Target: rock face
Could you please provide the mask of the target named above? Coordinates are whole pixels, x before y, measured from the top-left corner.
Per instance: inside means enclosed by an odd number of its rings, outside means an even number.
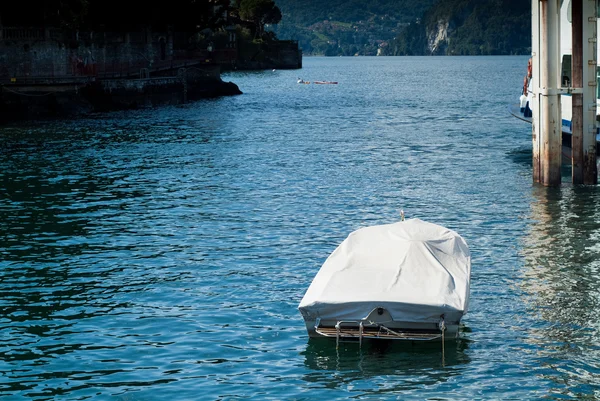
[[[186,77],[163,77],[147,79],[114,79],[96,80],[76,85],[17,85],[10,87],[0,87],[0,123],[20,120],[79,117],[92,112],[142,108],[170,104],[179,104],[204,98],[235,95],[242,93],[235,83],[225,82],[218,78],[191,75]]]
[[[449,32],[450,22],[446,19],[439,19],[433,27],[433,28],[427,30],[428,48],[429,52],[434,55],[444,54],[446,48],[448,44],[448,38],[451,32]]]
[[[169,104],[174,105],[205,98],[212,98],[222,96],[238,95],[242,93],[234,83],[224,82],[219,78],[192,76],[184,80],[179,77],[166,77],[143,80],[129,80],[125,79],[105,80],[88,85],[80,91],[83,98],[92,105],[94,111],[105,111],[151,107]]]
[[[388,47],[393,50],[390,55],[502,55],[531,54],[531,6],[528,1],[514,0],[446,0],[435,2],[424,15],[420,23],[412,24],[402,31],[395,41]]]

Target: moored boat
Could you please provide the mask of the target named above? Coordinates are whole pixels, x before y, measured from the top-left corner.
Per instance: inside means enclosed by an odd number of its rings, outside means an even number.
[[[561,39],[560,47],[561,75],[561,80],[564,92],[560,97],[561,110],[562,150],[563,156],[569,160],[571,156],[572,129],[572,99],[570,91],[571,89],[572,75],[571,66],[572,60],[571,1],[566,1],[561,3],[560,13]],[[522,90],[521,100],[519,104],[509,106],[509,112],[514,116],[524,121],[532,123],[532,113],[531,109],[533,105],[532,96],[532,60],[530,59]],[[596,106],[597,120],[600,120],[600,90],[597,89],[596,102]],[[596,134],[597,154],[600,155],[600,129],[596,129]],[[600,89],[600,67],[596,67],[596,87]],[[597,51],[600,51],[600,42],[597,42]],[[600,24],[600,19],[595,23]]]
[[[470,252],[464,239],[455,232],[444,227],[417,219],[410,219],[396,223],[362,228],[350,234],[327,259],[313,280],[299,305],[299,309],[303,317],[310,337],[328,337],[344,340],[383,339],[423,341],[449,339],[458,337],[460,320],[468,309],[470,286]]]

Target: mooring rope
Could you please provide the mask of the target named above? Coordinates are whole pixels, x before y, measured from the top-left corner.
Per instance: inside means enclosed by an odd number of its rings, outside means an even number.
[[[445,333],[446,327],[445,322],[444,315],[441,315],[441,320],[439,324],[439,327],[441,331],[442,349],[442,366],[445,367]]]

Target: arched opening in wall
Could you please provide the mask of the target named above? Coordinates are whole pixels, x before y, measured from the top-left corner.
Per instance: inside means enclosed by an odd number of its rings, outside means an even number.
[[[166,58],[166,39],[161,37],[159,41],[160,47],[160,56],[161,60],[165,60]]]

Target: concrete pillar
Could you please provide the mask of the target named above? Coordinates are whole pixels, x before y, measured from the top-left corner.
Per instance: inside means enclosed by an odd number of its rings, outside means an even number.
[[[539,0],[539,50],[537,59],[540,79],[538,88],[534,88],[534,92],[539,96],[539,113],[533,115],[535,132],[539,145],[539,177],[538,182],[546,186],[560,186],[561,180],[562,121],[560,107],[560,75],[559,71],[560,57],[559,45],[560,41],[560,31],[559,0]]]
[[[596,113],[596,92],[597,80],[596,76],[597,54],[597,0],[583,0],[582,4],[583,24],[582,22],[583,38],[583,44],[582,48],[583,58],[583,116],[582,131],[583,143],[582,147],[583,155],[583,183],[588,185],[597,184],[596,146],[596,134],[597,130]]]

